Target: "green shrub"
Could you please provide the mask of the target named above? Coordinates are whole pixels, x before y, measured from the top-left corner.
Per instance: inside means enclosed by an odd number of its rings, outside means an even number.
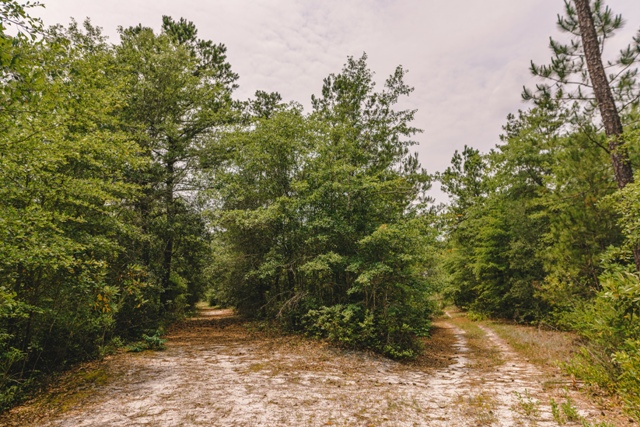
[[[614,353],[613,360],[617,365],[619,369],[619,374],[617,384],[618,389],[621,390],[623,397],[635,418],[640,420],[640,340],[627,340],[623,349]]]
[[[587,338],[588,342],[567,367],[568,371],[590,384],[595,384],[611,392],[618,392],[627,404],[627,408],[634,417],[640,419],[640,323],[640,280],[637,275],[627,272],[620,266],[609,265],[607,271],[601,278],[602,289],[591,303],[585,305],[567,317],[574,328]]]
[[[166,339],[160,338],[163,334],[162,330],[159,329],[152,335],[143,334],[142,336],[143,340],[135,342],[131,344],[126,347],[128,351],[133,352],[139,352],[147,350],[153,350],[157,351],[164,350],[165,348]]]
[[[399,323],[397,316],[384,316],[380,313],[376,313],[357,304],[343,305],[339,304],[329,307],[322,307],[316,310],[310,310],[304,317],[304,327],[309,335],[319,338],[323,338],[340,345],[350,348],[366,348],[374,350],[396,359],[414,358],[422,348],[421,342],[416,338],[420,335],[425,335],[429,325],[428,319],[412,327],[405,323]]]
[[[342,305],[338,304],[330,307],[322,307],[317,310],[310,310],[304,318],[304,323],[308,334],[318,338],[324,338],[336,343],[349,347],[375,347],[379,346],[375,339],[375,334],[372,313],[363,310],[362,306],[354,304],[346,305]]]

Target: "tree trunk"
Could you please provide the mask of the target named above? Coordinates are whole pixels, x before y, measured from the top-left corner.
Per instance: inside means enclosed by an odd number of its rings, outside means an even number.
[[[174,189],[175,171],[174,169],[175,159],[169,159],[166,164],[166,170],[167,176],[165,197],[167,229],[166,239],[163,254],[163,273],[164,271],[163,284],[165,293],[170,287],[173,251],[174,235],[174,222],[175,217],[174,206]]]
[[[598,107],[601,114],[608,141],[617,186],[621,189],[634,181],[632,168],[627,149],[622,138],[623,129],[619,113],[616,106],[606,73],[603,66],[598,39],[589,2],[591,0],[574,0],[578,17],[581,38],[587,67]],[[633,251],[636,270],[640,272],[640,248],[635,247]]]
[[[592,84],[598,107],[601,114],[606,134],[609,138],[609,145],[616,181],[619,188],[623,188],[633,181],[633,172],[626,148],[622,136],[623,129],[619,115],[602,61],[598,39],[594,24],[591,10],[589,4],[589,0],[574,0],[578,17],[580,31],[587,67]]]

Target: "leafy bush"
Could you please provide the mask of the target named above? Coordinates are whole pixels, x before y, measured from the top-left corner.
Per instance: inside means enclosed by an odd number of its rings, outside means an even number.
[[[618,377],[617,387],[622,393],[624,399],[636,418],[640,420],[640,340],[626,340],[624,348],[614,353],[612,359],[617,365],[620,372]]]
[[[306,330],[309,335],[320,338],[325,338],[333,342],[341,344],[348,347],[379,347],[379,343],[376,342],[376,336],[373,323],[373,315],[361,306],[356,304],[344,305],[339,304],[329,307],[324,306],[317,310],[310,310],[304,317],[303,321],[306,327]]]
[[[165,348],[166,339],[160,338],[163,334],[162,330],[157,330],[153,335],[149,335],[145,334],[142,335],[143,340],[141,341],[135,342],[127,346],[127,350],[133,352],[139,352],[147,350],[153,350],[157,351],[164,350]]]
[[[635,417],[640,418],[640,279],[637,274],[627,272],[619,265],[608,265],[608,270],[601,278],[602,289],[591,303],[585,305],[567,318],[571,320],[572,326],[588,339],[587,344],[567,367],[569,371],[589,383],[598,385],[611,392],[617,391],[627,403],[630,410]]]
[[[357,304],[337,305],[329,307],[322,307],[317,310],[311,310],[305,315],[303,320],[305,327],[306,333],[317,338],[323,338],[342,346],[350,348],[369,348],[396,359],[410,358],[415,357],[422,347],[415,329],[406,324],[398,326],[381,318],[371,311]],[[426,331],[428,321],[422,324]]]

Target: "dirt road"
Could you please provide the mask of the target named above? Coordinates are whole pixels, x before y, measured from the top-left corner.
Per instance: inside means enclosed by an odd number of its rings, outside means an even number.
[[[272,336],[232,316],[229,311],[209,309],[172,331],[165,351],[117,354],[100,363],[74,373],[74,379],[83,378],[82,385],[71,390],[52,390],[49,395],[15,409],[0,419],[0,425],[62,427],[175,426],[395,426],[558,426],[560,421],[568,425],[603,426],[630,425],[626,419],[606,419],[601,410],[589,405],[577,391],[550,386],[549,376],[523,360],[489,328],[483,326],[481,339],[470,340],[451,318],[437,321],[425,355],[413,363],[399,363],[371,354],[339,350],[322,343],[298,337]],[[557,404],[554,415],[552,400]]]

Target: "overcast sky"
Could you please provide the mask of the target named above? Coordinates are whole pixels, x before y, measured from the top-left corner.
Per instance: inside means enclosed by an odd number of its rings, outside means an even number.
[[[545,64],[551,55],[548,49],[549,36],[561,37],[555,27],[556,15],[562,11],[562,0],[216,0],[43,0],[46,8],[33,13],[43,18],[45,24],[68,23],[71,17],[80,21],[88,17],[117,43],[117,26],[144,25],[159,29],[162,15],[185,18],[196,23],[200,37],[227,45],[229,62],[240,77],[237,98],[249,98],[257,89],[280,92],[286,100],[296,100],[309,109],[311,94],[319,94],[323,78],[333,72],[339,72],[347,57],[368,53],[370,66],[381,83],[399,64],[410,70],[406,81],[416,89],[402,106],[418,109],[415,125],[425,131],[416,137],[420,160],[430,173],[445,169],[454,151],[468,145],[487,151],[496,144],[507,114],[528,107],[520,98],[522,86],[535,84],[528,71],[530,60]],[[627,43],[640,27],[640,0],[608,0],[607,4],[626,19],[627,25],[616,38],[616,44]],[[444,201],[437,190],[433,195]]]

